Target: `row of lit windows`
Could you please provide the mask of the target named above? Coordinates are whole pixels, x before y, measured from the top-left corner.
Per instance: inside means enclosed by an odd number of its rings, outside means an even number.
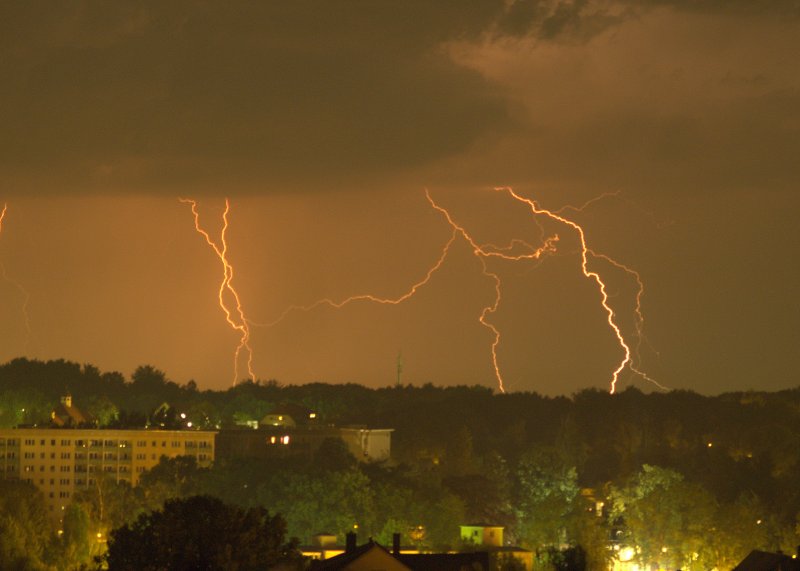
[[[26,465],[22,467],[22,472],[36,472],[36,467],[31,465]],[[62,466],[60,471],[69,471],[70,466]],[[39,465],[40,472],[45,472],[46,466],[44,465]],[[56,466],[52,465],[51,464],[49,472],[56,472]]]
[[[90,472],[88,473],[98,472],[102,467],[102,471],[109,472],[114,472],[118,471],[121,473],[125,473],[130,471],[130,467],[126,466],[118,466],[111,465],[99,466],[91,465],[87,466],[83,465],[75,466],[75,472],[79,473],[83,473]]]
[[[130,442],[126,440],[102,439],[78,439],[73,442],[78,447],[115,447],[124,448],[130,446]],[[169,441],[172,448],[178,448],[183,446],[191,448],[195,447],[204,448],[208,448],[212,447],[211,441],[187,441],[182,439]],[[70,439],[49,439],[49,446],[72,446],[73,441]],[[16,439],[10,439],[0,438],[0,445],[17,446],[18,443]],[[32,438],[28,438],[23,441],[26,446],[36,446],[37,440]],[[147,440],[139,440],[135,444],[140,447],[145,447],[149,444]],[[150,440],[150,447],[157,447],[159,444],[159,440]],[[44,446],[48,445],[48,439],[39,439],[39,445]],[[167,440],[160,440],[161,447],[167,447]]]
[[[36,445],[36,439],[25,439],[23,443],[27,446],[31,446]],[[68,439],[63,439],[59,441],[61,446],[71,446],[72,441]],[[56,447],[57,439],[50,439],[50,445]],[[48,440],[45,439],[40,439],[40,445],[45,446]]]
[[[23,453],[23,457],[27,459],[31,459],[36,458],[36,453],[27,451]],[[61,459],[71,459],[71,453],[67,452],[63,452],[59,455]],[[51,460],[56,458],[56,452],[51,452],[49,456]],[[46,458],[46,453],[41,452],[39,456],[41,460]]]

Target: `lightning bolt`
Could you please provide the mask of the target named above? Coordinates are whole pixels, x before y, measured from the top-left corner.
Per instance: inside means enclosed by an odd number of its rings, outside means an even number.
[[[577,212],[581,212],[590,206],[595,203],[611,197],[619,197],[621,191],[614,191],[612,192],[605,192],[588,200],[581,205],[580,206],[566,205],[559,209],[554,211],[555,213],[560,214],[567,210],[571,210]]]
[[[632,277],[637,285],[634,310],[635,316],[635,325],[637,340],[636,346],[632,350],[631,361],[628,366],[632,372],[663,390],[669,390],[668,388],[651,377],[639,368],[641,347],[644,340],[644,316],[642,310],[642,298],[644,294],[644,284],[640,274],[635,270],[624,264],[604,254],[588,249],[587,251],[592,257],[603,260]],[[587,201],[579,206],[567,205],[555,211],[558,215],[567,210],[571,210],[575,212],[582,212],[593,204],[607,198],[620,198],[620,191],[606,192]],[[643,210],[639,205],[633,205],[647,214],[655,220],[654,215],[650,212]]]
[[[25,348],[27,349],[30,343],[32,332],[28,310],[28,306],[30,298],[30,294],[20,283],[13,279],[8,275],[4,264],[0,263],[0,272],[6,282],[14,286],[19,291],[23,298],[23,303],[21,309],[23,315],[26,334]],[[4,203],[2,210],[0,213],[0,233],[2,233],[3,222],[8,211],[7,203]]]
[[[327,306],[338,310],[351,303],[365,301],[386,305],[398,305],[409,299],[428,283],[444,263],[454,242],[459,235],[463,237],[480,261],[483,275],[493,281],[495,294],[493,302],[483,308],[479,316],[479,322],[491,332],[493,336],[491,351],[492,362],[499,390],[506,393],[498,362],[497,351],[501,337],[499,330],[487,319],[498,310],[501,300],[501,280],[498,274],[489,269],[486,262],[489,257],[512,261],[539,260],[543,254],[555,251],[555,245],[558,240],[558,236],[549,237],[543,246],[537,249],[523,240],[515,239],[507,246],[502,247],[491,244],[479,245],[466,230],[455,222],[447,210],[435,203],[426,188],[425,194],[432,207],[444,215],[452,229],[452,234],[443,247],[438,258],[422,279],[415,283],[404,293],[397,297],[380,297],[373,294],[359,294],[337,301],[327,298],[320,299],[308,305],[290,305],[276,318],[270,322],[264,323],[249,322],[254,326],[263,327],[271,327],[277,325],[294,311],[309,312],[321,306]],[[523,253],[511,253],[522,248]]]
[[[320,299],[308,305],[292,305],[288,307],[276,318],[272,322],[262,323],[251,322],[254,326],[263,327],[271,327],[276,325],[294,311],[309,312],[321,306],[326,306],[336,309],[340,309],[349,304],[360,301],[367,301],[384,305],[399,305],[416,294],[418,290],[427,284],[435,273],[442,266],[457,235],[455,229],[451,236],[444,246],[437,260],[429,269],[423,278],[414,284],[403,294],[394,298],[376,296],[372,294],[360,294],[348,297],[342,300],[336,301],[329,298]]]
[[[631,349],[624,336],[617,322],[615,313],[610,305],[606,285],[599,273],[589,269],[588,257],[591,256],[603,259],[635,276],[639,287],[636,299],[637,333],[641,333],[643,318],[641,311],[641,298],[643,291],[643,284],[638,273],[624,265],[604,255],[599,255],[593,252],[588,246],[584,230],[579,224],[561,215],[556,211],[552,211],[541,207],[534,201],[521,196],[509,187],[496,187],[496,191],[505,191],[514,199],[528,205],[533,215],[543,215],[553,220],[569,226],[577,233],[581,247],[581,269],[584,276],[596,282],[601,295],[601,304],[607,315],[607,321],[623,351],[623,357],[612,374],[609,393],[614,394],[620,374],[626,366],[647,380],[661,386],[648,376],[640,371],[633,363]],[[582,208],[602,197],[587,202]],[[570,207],[575,210],[578,208]]]
[[[543,254],[555,251],[555,244],[558,240],[558,236],[549,237],[543,246],[537,249],[521,239],[515,239],[507,246],[502,247],[492,244],[479,245],[465,229],[455,222],[447,210],[435,203],[426,188],[426,197],[433,208],[442,213],[453,230],[451,236],[442,249],[438,258],[422,279],[415,283],[403,294],[397,297],[381,297],[371,294],[359,294],[337,301],[327,298],[321,299],[309,305],[293,305],[288,307],[273,321],[266,323],[251,323],[256,326],[271,327],[279,323],[294,311],[309,312],[321,306],[326,306],[337,309],[358,301],[367,301],[380,304],[398,305],[409,299],[430,281],[435,272],[439,270],[445,261],[452,245],[459,235],[463,237],[479,260],[483,275],[493,281],[495,294],[493,302],[483,308],[479,316],[479,322],[491,332],[493,337],[491,348],[492,363],[499,389],[502,393],[506,392],[498,361],[497,350],[500,343],[501,335],[499,331],[487,318],[497,312],[502,298],[501,280],[498,274],[488,269],[486,258],[495,258],[512,261],[531,260],[539,260]],[[525,250],[521,253],[511,253],[520,249]]]
[[[651,383],[662,390],[669,390],[669,388],[660,383],[639,368],[641,345],[644,339],[644,316],[641,308],[642,304],[642,298],[644,294],[644,284],[639,272],[627,266],[604,254],[597,253],[589,248],[588,253],[595,258],[601,259],[630,275],[635,281],[637,285],[637,292],[635,298],[634,312],[636,317],[635,322],[635,326],[637,338],[637,343],[632,352],[633,356],[629,365],[630,370],[645,380]]]
[[[515,238],[507,247],[499,247],[491,244],[482,246],[477,243],[464,227],[455,222],[448,210],[436,203],[426,188],[426,197],[432,207],[443,215],[454,231],[462,236],[480,262],[483,275],[493,281],[495,295],[492,303],[484,307],[479,316],[479,322],[491,332],[493,337],[491,345],[491,358],[496,380],[501,394],[506,392],[503,378],[498,361],[498,350],[501,340],[501,333],[494,324],[486,318],[496,314],[502,299],[501,280],[499,275],[488,267],[487,258],[497,258],[508,261],[539,260],[545,254],[555,252],[555,246],[559,239],[558,235],[554,235],[546,239],[541,247],[535,248],[526,242]],[[521,254],[510,254],[516,245],[522,245],[527,251]]]
[[[233,285],[234,269],[227,257],[228,248],[226,233],[229,225],[228,216],[230,209],[229,199],[225,199],[225,209],[222,215],[223,226],[220,232],[219,242],[211,238],[210,234],[200,225],[200,218],[195,199],[179,198],[179,202],[189,204],[194,218],[195,230],[202,235],[209,246],[213,249],[223,266],[223,277],[218,290],[218,300],[227,322],[231,328],[240,334],[240,341],[234,352],[234,370],[233,385],[236,385],[239,378],[239,361],[242,350],[247,351],[247,372],[251,380],[255,381],[255,374],[253,370],[253,352],[249,343],[250,339],[250,330],[248,321],[245,316],[240,297]],[[231,308],[226,301],[226,292],[233,301],[235,307]]]

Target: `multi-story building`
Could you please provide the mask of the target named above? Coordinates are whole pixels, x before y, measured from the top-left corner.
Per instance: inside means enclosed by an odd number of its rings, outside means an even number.
[[[229,459],[253,458],[274,459],[296,456],[312,457],[325,440],[333,438],[341,439],[351,454],[359,461],[364,463],[389,461],[391,457],[391,434],[394,429],[370,429],[365,427],[301,426],[271,426],[267,425],[255,430],[249,429],[221,430],[217,436],[217,457]]]
[[[57,519],[75,492],[96,485],[99,478],[103,477],[136,485],[141,474],[158,464],[162,457],[192,456],[196,458],[198,466],[207,467],[212,464],[215,454],[215,431],[178,431],[131,429],[33,428],[0,429],[0,477],[7,479],[19,479],[32,483],[44,493],[50,515]]]

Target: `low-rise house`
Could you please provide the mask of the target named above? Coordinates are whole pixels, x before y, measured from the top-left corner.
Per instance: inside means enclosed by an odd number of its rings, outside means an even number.
[[[501,568],[506,558],[513,558],[523,565],[526,570],[531,570],[533,566],[533,552],[518,546],[505,545],[503,536],[504,526],[481,523],[460,525],[460,536],[463,544],[488,553],[490,564],[490,569],[495,570]]]
[[[357,547],[355,534],[350,533],[347,538],[347,544],[343,553],[326,560],[312,561],[310,571],[486,571],[490,571],[490,561],[487,552],[482,551],[455,553],[404,553],[400,546],[400,535],[395,533],[391,552],[371,539],[365,544]]]
[[[775,553],[753,550],[746,558],[735,567],[733,571],[800,571],[800,560],[796,556],[791,556],[781,553]],[[797,553],[800,554],[800,546]]]

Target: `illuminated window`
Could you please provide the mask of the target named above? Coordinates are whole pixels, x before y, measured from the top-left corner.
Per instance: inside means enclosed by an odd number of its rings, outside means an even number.
[[[282,444],[287,445],[289,444],[290,437],[288,435],[284,435],[281,439]]]

